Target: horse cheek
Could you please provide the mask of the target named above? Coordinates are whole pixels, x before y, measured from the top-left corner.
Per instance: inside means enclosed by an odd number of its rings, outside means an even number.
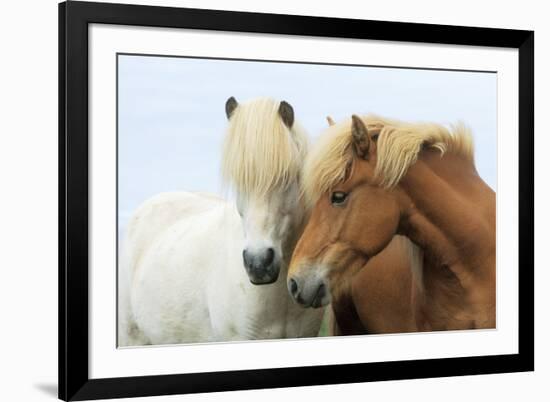
[[[399,212],[393,200],[387,200],[386,202],[380,203],[377,209],[370,209],[363,210],[360,217],[354,221],[357,228],[353,237],[358,240],[358,247],[361,252],[370,258],[382,251],[389,243],[397,231],[399,220]]]

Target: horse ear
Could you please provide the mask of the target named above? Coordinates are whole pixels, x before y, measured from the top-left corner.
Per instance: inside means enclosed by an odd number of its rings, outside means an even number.
[[[368,130],[361,118],[356,115],[352,115],[352,137],[356,152],[359,157],[364,159],[368,159],[368,153],[369,149],[370,141],[368,134]]]
[[[236,100],[232,95],[231,97],[227,99],[225,106],[225,110],[227,118],[230,119],[230,118],[234,111],[237,107],[238,106],[238,102]]]
[[[326,119],[329,125],[330,126],[331,126],[335,125],[335,121],[333,120],[331,116],[327,116]]]
[[[278,112],[286,126],[290,129],[293,126],[294,122],[294,111],[291,105],[285,101],[281,101],[279,107]]]

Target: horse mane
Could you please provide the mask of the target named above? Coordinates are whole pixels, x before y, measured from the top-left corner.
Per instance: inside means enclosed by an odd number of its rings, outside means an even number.
[[[378,133],[377,148],[377,163],[375,169],[375,173],[379,180],[382,187],[391,188],[398,184],[411,165],[415,163],[421,150],[425,147],[430,147],[439,150],[442,155],[447,152],[460,155],[473,164],[474,158],[472,134],[469,129],[461,122],[448,128],[434,123],[411,123],[388,119],[374,115],[368,115],[362,117],[368,129]],[[303,190],[307,199],[311,203],[316,201],[319,197],[345,178],[347,169],[353,167],[354,155],[351,131],[351,118],[340,123],[330,126],[322,135],[307,157],[304,168]]]
[[[251,101],[239,104],[231,116],[223,145],[222,160],[222,176],[225,182],[231,184],[240,194],[264,196],[277,187],[286,187],[300,176],[304,160],[308,150],[307,136],[299,123],[295,121],[291,130],[285,125],[278,112],[280,102],[270,98],[258,98]]]

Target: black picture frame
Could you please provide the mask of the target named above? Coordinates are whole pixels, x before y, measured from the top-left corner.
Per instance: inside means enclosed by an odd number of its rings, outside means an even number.
[[[534,103],[534,31],[359,20],[252,13],[70,1],[59,4],[59,398],[66,400],[80,400],[236,390],[435,377],[529,371],[534,370]],[[517,354],[304,367],[96,379],[89,379],[88,320],[88,263],[89,259],[88,228],[88,27],[91,23],[180,28],[222,31],[295,35],[513,48],[519,51],[519,184],[519,258],[518,262],[519,290],[519,341]]]

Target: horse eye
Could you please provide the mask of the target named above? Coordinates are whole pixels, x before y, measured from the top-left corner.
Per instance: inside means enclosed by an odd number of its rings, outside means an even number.
[[[338,192],[333,192],[331,196],[331,203],[334,205],[342,205],[345,201],[347,199],[348,193],[337,191]]]

